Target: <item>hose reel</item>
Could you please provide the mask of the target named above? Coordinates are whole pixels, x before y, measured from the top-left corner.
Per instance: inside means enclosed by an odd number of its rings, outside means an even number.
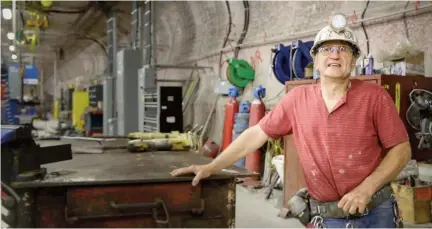
[[[251,65],[246,61],[241,59],[230,58],[228,61],[229,66],[226,73],[228,81],[232,84],[240,88],[242,88],[255,79],[255,72]]]
[[[314,61],[313,60],[309,52],[313,45],[313,41],[303,43],[300,39],[287,46],[282,45],[284,44],[279,44],[271,51],[275,53],[273,60],[272,66],[273,72],[276,78],[280,83],[284,85],[288,81],[296,79],[303,79],[305,76],[305,69],[307,65]]]

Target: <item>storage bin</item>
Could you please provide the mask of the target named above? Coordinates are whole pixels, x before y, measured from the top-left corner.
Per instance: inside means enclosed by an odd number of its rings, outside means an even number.
[[[431,220],[431,186],[425,186],[413,187],[406,185],[402,185],[395,182],[391,184],[397,201],[400,214],[404,222],[411,224],[420,224],[429,223]]]

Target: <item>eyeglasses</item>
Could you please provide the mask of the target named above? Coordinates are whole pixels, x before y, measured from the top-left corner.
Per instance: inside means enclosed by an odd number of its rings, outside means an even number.
[[[323,46],[318,49],[318,53],[321,53],[325,55],[333,54],[336,51],[338,51],[338,53],[353,53],[353,49],[348,46],[335,45],[333,46]]]

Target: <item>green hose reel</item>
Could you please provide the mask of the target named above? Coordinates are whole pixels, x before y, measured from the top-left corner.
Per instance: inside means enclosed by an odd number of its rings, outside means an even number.
[[[227,69],[227,78],[230,83],[240,88],[242,88],[255,79],[255,72],[251,65],[246,61],[241,59],[230,58],[228,61],[229,66]]]

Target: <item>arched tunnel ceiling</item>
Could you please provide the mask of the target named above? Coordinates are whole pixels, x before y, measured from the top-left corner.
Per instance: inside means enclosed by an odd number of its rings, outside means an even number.
[[[207,61],[214,63],[222,46],[229,24],[227,5],[225,1],[156,1],[155,6],[157,53],[157,62],[173,64],[210,57]],[[317,1],[249,1],[250,16],[248,30],[243,43],[248,44],[269,41],[275,38],[301,34],[297,39],[313,39],[313,32],[324,26],[332,12],[340,11],[352,17],[355,12],[359,20],[367,1],[339,1],[335,2]],[[90,13],[79,15],[68,15],[52,14],[50,18],[52,25],[46,32],[53,31],[40,47],[51,47],[60,44],[64,45],[64,59],[58,63],[58,78],[64,83],[74,83],[76,77],[81,76],[85,79],[102,75],[106,68],[107,57],[106,52],[102,47],[106,48],[106,18],[100,10],[94,8]],[[389,43],[389,34],[402,39],[405,33],[400,14],[394,14],[394,20],[384,24],[367,26],[372,48],[388,47],[384,44]],[[423,48],[430,50],[427,45],[431,40],[431,32],[428,23],[432,18],[430,8],[427,13],[407,18],[407,27],[411,34],[410,40],[416,48]],[[379,18],[384,15],[389,15],[405,9],[415,9],[414,3],[407,4],[402,1],[370,1],[365,18]],[[118,12],[118,33],[119,48],[127,46],[130,41],[130,16],[131,2],[119,2],[111,3]],[[241,35],[244,24],[245,11],[242,1],[229,1],[232,25],[227,47],[234,46]],[[43,65],[46,85],[45,90],[51,94],[53,93],[52,75],[53,63],[51,58],[39,58]],[[365,37],[358,25],[354,32],[359,36],[362,49],[365,52]],[[76,2],[75,9],[85,6],[89,2]],[[71,2],[54,2],[63,8]],[[422,7],[432,5],[431,2],[421,2]],[[76,36],[64,36],[71,33]],[[100,42],[94,43],[90,38]],[[278,42],[268,43],[274,45]]]

